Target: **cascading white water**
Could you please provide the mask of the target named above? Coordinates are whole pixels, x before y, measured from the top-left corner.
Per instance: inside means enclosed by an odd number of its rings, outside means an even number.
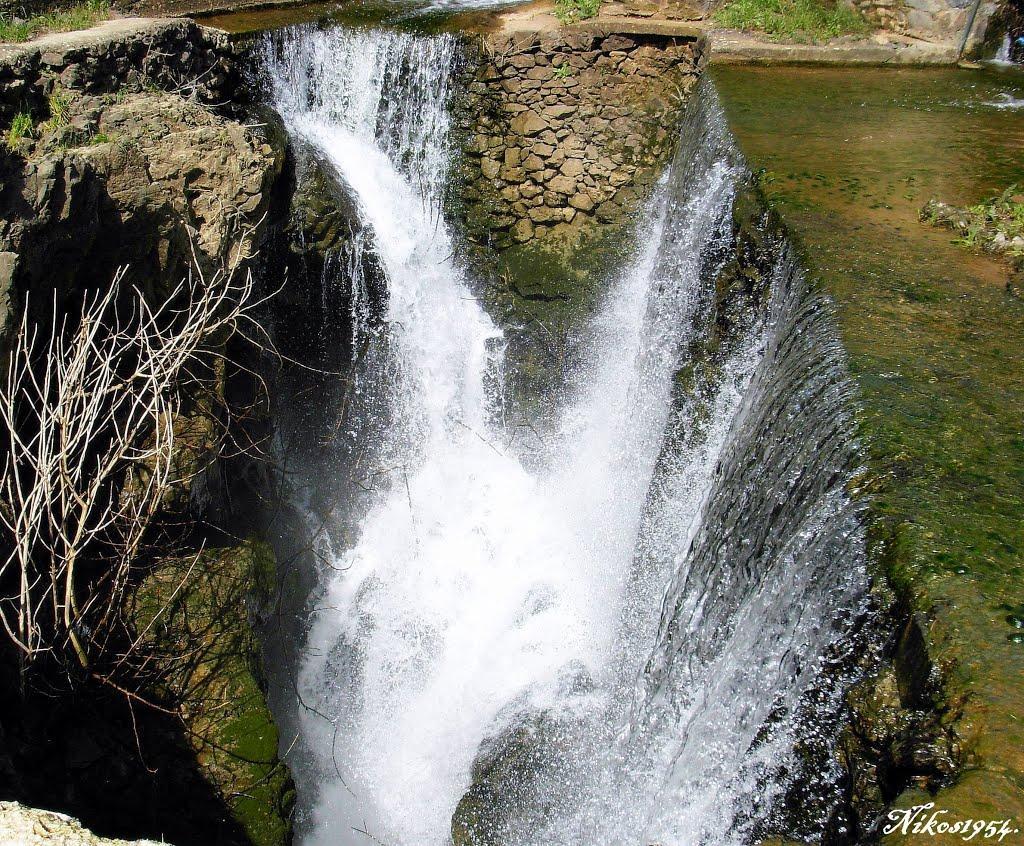
[[[1004,35],[993,61],[998,64],[1012,64],[1011,53],[1011,38],[1008,32]]]
[[[352,193],[387,277],[388,304],[379,344],[392,363],[371,389],[387,394],[387,421],[365,477],[375,488],[352,546],[338,552],[317,601],[298,682],[304,740],[316,758],[318,791],[304,843],[382,842],[412,846],[447,844],[455,807],[471,784],[471,768],[484,746],[538,717],[575,726],[559,739],[569,770],[554,771],[544,811],[526,811],[506,829],[504,843],[669,843],[738,842],[735,799],[762,782],[771,765],[749,766],[752,756],[773,761],[787,743],[752,743],[774,706],[793,712],[834,634],[820,620],[855,603],[861,572],[834,583],[820,570],[834,558],[816,554],[807,534],[848,504],[830,488],[792,521],[796,534],[758,559],[741,552],[733,563],[759,563],[772,580],[766,593],[754,576],[722,578],[706,519],[724,500],[720,464],[760,419],[750,397],[764,387],[782,316],[756,322],[722,373],[707,432],[691,445],[672,445],[673,375],[709,301],[719,249],[731,238],[730,210],[739,168],[719,116],[699,127],[702,143],[676,162],[649,211],[651,226],[638,255],[613,286],[593,329],[590,365],[578,374],[550,446],[551,466],[526,469],[496,413],[504,348],[502,334],[476,301],[456,260],[440,203],[447,165],[448,100],[455,41],[393,32],[299,29],[268,42],[266,60],[275,99],[288,127],[327,157]],[[808,624],[776,609],[784,589],[806,594]],[[725,611],[713,595],[737,586],[735,604]],[[690,650],[684,673],[673,669],[684,646]],[[693,635],[703,619],[715,634]],[[780,293],[774,311],[792,304]],[[744,672],[744,658],[761,663]]]

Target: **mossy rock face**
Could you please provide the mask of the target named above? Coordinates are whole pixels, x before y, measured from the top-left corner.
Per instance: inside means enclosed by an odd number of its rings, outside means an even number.
[[[901,684],[895,669],[890,665],[853,688],[848,697],[851,719],[840,741],[840,752],[849,775],[850,804],[854,812],[852,817],[863,825],[879,820],[909,780],[920,790],[936,790],[949,780],[960,766],[961,751],[955,733],[950,730],[948,712],[926,703],[909,700],[901,693]],[[869,832],[860,830],[862,837]]]
[[[344,248],[352,234],[353,222],[358,221],[358,215],[351,200],[341,189],[337,176],[329,165],[318,157],[311,148],[299,145],[296,157],[296,189],[293,195],[290,224],[302,239],[302,245],[306,251],[325,256]]]
[[[278,756],[279,735],[264,696],[260,650],[250,620],[253,609],[267,603],[276,589],[276,569],[272,551],[266,544],[251,540],[235,546],[162,561],[139,588],[132,604],[132,615],[146,653],[153,655],[163,676],[162,699],[179,712],[201,772],[215,788],[254,846],[283,846],[291,842],[291,813],[295,795],[290,773]]]
[[[631,253],[636,234],[631,224],[597,226],[587,230],[567,230],[562,238],[517,245],[499,252],[486,248],[472,248],[473,261],[482,272],[482,299],[490,315],[503,328],[508,345],[505,359],[508,396],[517,417],[545,424],[547,411],[554,407],[550,400],[566,389],[567,377],[585,363],[586,337],[582,334],[601,303],[613,275],[621,272]]]

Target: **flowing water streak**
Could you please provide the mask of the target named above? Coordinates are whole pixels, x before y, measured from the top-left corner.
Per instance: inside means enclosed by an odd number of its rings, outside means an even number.
[[[993,59],[994,62],[1000,64],[1008,64],[1012,63],[1011,56],[1011,42],[1010,33],[1005,33],[996,54]]]
[[[783,243],[773,241],[768,302],[752,308],[745,330],[733,346],[705,408],[683,401],[669,415],[665,395],[649,389],[640,416],[657,422],[638,437],[663,449],[652,477],[626,491],[630,497],[649,491],[621,609],[617,685],[588,718],[587,738],[563,774],[577,784],[558,798],[554,780],[541,780],[546,805],[563,801],[553,820],[550,809],[502,832],[501,842],[538,845],[592,843],[743,844],[762,826],[779,821],[781,801],[799,772],[806,808],[797,824],[810,836],[820,835],[840,799],[831,750],[849,671],[842,668],[846,639],[863,613],[867,580],[861,510],[845,489],[858,466],[848,377],[825,299],[811,289]],[[732,188],[743,171],[711,82],[703,80],[688,111],[680,148],[661,192],[664,206],[635,286],[644,290],[648,313],[635,339],[641,349],[675,328],[676,341],[695,344],[712,331],[717,280],[731,251]],[[671,363],[667,368],[636,367],[633,372],[664,384],[689,359],[682,343],[660,348]],[[818,755],[819,773],[802,772],[793,748],[799,740],[806,756]],[[576,413],[600,414],[600,408],[583,404]],[[615,345],[602,347],[605,359],[615,359]],[[671,290],[686,291],[681,299],[664,295]],[[708,422],[693,433],[698,415]],[[638,446],[618,435],[630,451]]]
[[[548,473],[526,472],[497,425],[489,388],[500,381],[502,337],[468,291],[440,213],[453,41],[388,32],[299,29],[268,44],[267,61],[278,106],[290,130],[321,150],[351,190],[388,278],[387,344],[398,377],[375,387],[391,395],[387,435],[376,447],[375,479],[383,480],[351,548],[342,552],[327,580],[309,636],[299,691],[307,710],[303,729],[321,772],[308,843],[366,842],[347,833],[358,826],[388,844],[446,844],[451,818],[482,744],[538,714],[574,714],[594,727],[589,739],[621,737],[610,753],[585,742],[568,753],[575,761],[573,799],[549,831],[528,811],[508,843],[571,843],[581,830],[594,845],[624,842],[725,843],[738,828],[737,799],[764,785],[793,736],[782,730],[777,744],[753,742],[774,709],[792,717],[837,630],[823,621],[853,606],[861,582],[856,531],[843,490],[850,459],[842,450],[807,451],[805,423],[826,427],[820,445],[832,447],[850,433],[839,410],[840,390],[810,390],[800,378],[801,361],[821,359],[825,387],[841,377],[840,360],[820,321],[800,319],[807,287],[781,262],[771,309],[724,367],[707,434],[689,448],[671,444],[672,378],[703,320],[730,233],[730,209],[739,168],[717,106],[697,113],[652,212],[654,224],[639,257],[613,288],[594,332],[592,360],[565,412]],[[828,399],[820,418],[804,419],[801,397]],[[850,554],[846,583],[831,578],[844,551]],[[649,624],[668,584],[660,630]],[[634,703],[632,682],[649,656]],[[789,331],[808,344],[787,343]]]

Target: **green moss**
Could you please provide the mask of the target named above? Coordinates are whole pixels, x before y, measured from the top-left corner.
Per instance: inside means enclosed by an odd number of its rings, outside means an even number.
[[[491,280],[485,292],[485,305],[497,322],[505,328],[509,345],[506,355],[507,378],[511,401],[530,419],[544,419],[551,408],[551,396],[563,389],[563,379],[578,365],[582,347],[579,331],[586,326],[598,305],[610,269],[621,267],[633,238],[630,226],[621,224],[577,228],[565,225],[565,236],[537,239],[497,252],[483,248],[478,251],[479,264],[489,267]]]
[[[144,635],[146,649],[163,667],[164,698],[179,710],[200,767],[255,846],[282,846],[290,840],[290,814],[295,795],[288,770],[278,758],[279,736],[263,694],[259,645],[250,626],[248,603],[264,604],[271,599],[277,581],[273,554],[267,545],[251,540],[234,547],[206,551],[195,557],[162,561],[137,592],[131,613],[137,627]]]
[[[47,32],[63,32],[88,28],[109,17],[110,7],[108,0],[87,0],[85,2],[62,9],[35,16],[23,21],[17,21],[9,17],[0,17],[0,42],[23,42]]]
[[[855,10],[839,0],[733,0],[715,14],[715,22],[723,27],[752,31],[761,31],[774,38],[800,42],[823,42],[842,35],[865,32],[868,27],[863,17]]]

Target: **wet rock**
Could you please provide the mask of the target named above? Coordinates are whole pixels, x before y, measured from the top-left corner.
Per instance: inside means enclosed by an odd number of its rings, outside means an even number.
[[[525,833],[538,830],[558,809],[568,807],[573,801],[574,786],[583,783],[574,752],[580,748],[588,727],[582,720],[545,712],[534,715],[525,715],[498,736],[483,743],[471,770],[472,785],[458,804],[452,818],[452,846],[506,846],[510,843],[523,841]],[[588,677],[581,683],[591,684]]]
[[[596,210],[596,216],[601,222],[608,223],[616,222],[622,219],[623,215],[623,211],[621,207],[612,201],[609,200],[599,205]]]
[[[510,234],[515,242],[519,243],[524,243],[533,237],[533,224],[529,218],[521,218],[512,226]]]

